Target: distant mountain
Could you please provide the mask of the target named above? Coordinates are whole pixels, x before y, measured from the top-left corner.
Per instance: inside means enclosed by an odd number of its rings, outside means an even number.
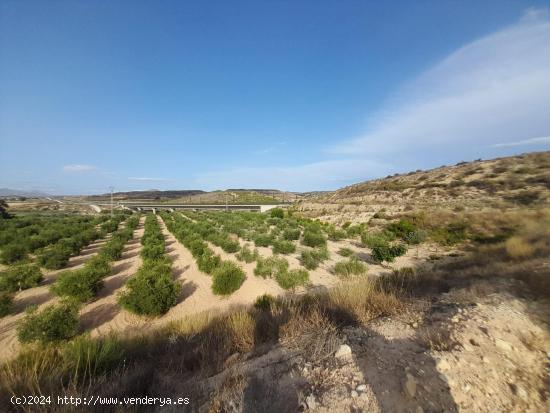
[[[9,197],[42,197],[49,196],[47,193],[39,191],[35,191],[31,190],[30,191],[20,190],[5,188],[0,188],[0,197],[6,198]]]
[[[148,199],[154,200],[163,199],[173,199],[188,196],[204,194],[206,191],[198,190],[168,190],[164,191],[153,189],[152,190],[138,191],[117,192],[113,193],[113,197],[118,200],[128,200],[137,199],[141,200]],[[105,194],[99,195],[91,195],[86,197],[87,199],[92,200],[104,199],[110,197],[109,193]]]

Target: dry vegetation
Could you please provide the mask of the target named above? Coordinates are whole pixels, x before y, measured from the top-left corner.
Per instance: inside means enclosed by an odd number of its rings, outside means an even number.
[[[540,153],[419,172],[355,185],[313,202],[303,202],[294,207],[296,226],[291,228],[274,213],[268,226],[259,220],[247,229],[230,217],[190,215],[186,218],[163,215],[164,221],[198,261],[212,258],[214,245],[225,261],[241,253],[242,261],[264,274],[287,273],[288,265],[277,268],[277,259],[265,260],[263,245],[292,240],[307,253],[287,258],[302,265],[321,265],[325,251],[326,238],[334,243],[332,255],[342,255],[332,268],[343,275],[339,284],[279,296],[261,295],[252,306],[234,305],[222,313],[210,311],[184,316],[151,332],[111,335],[94,338],[85,335],[61,344],[32,344],[0,369],[0,405],[8,406],[10,394],[26,394],[126,396],[189,396],[193,402],[188,411],[373,411],[547,411],[550,406],[548,357],[550,353],[550,210],[548,206],[550,153]],[[257,245],[261,253],[235,246],[239,236]],[[432,259],[419,259],[404,267],[401,260],[420,253]],[[303,216],[316,217],[336,225],[299,221]],[[392,246],[406,249],[407,257],[392,257]],[[374,260],[376,250],[383,254],[382,266]],[[205,239],[195,235],[202,226]],[[291,230],[299,228],[298,241]],[[347,238],[345,246],[335,241]]]

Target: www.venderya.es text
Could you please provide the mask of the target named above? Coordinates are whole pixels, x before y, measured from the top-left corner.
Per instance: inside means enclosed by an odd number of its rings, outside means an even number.
[[[71,406],[91,406],[122,405],[126,406],[155,405],[159,406],[174,405],[186,405],[190,404],[190,399],[186,397],[173,398],[169,397],[112,397],[90,396],[85,397],[63,396],[51,397],[53,396],[11,396],[11,403],[14,405],[26,406],[39,405],[54,405],[52,404]]]

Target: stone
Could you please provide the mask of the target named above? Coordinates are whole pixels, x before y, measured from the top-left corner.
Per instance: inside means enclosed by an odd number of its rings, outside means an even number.
[[[444,359],[439,359],[436,363],[438,369],[443,371],[447,371],[451,368],[449,363]]]
[[[350,346],[345,344],[344,344],[340,346],[336,352],[335,355],[336,358],[344,358],[351,357],[352,355],[352,351]]]
[[[513,346],[508,342],[504,340],[498,338],[496,339],[495,340],[495,345],[500,349],[506,351],[511,351],[513,348]]]
[[[422,407],[421,406],[417,406],[415,412],[418,413],[424,413],[424,411]]]
[[[409,374],[411,373],[406,373],[406,378],[404,386],[404,391],[407,396],[411,398],[414,398],[416,394],[417,385],[416,380],[413,375]]]
[[[357,398],[358,396],[358,392],[354,390],[352,391],[351,392],[351,397],[353,398]]]
[[[356,387],[356,391],[360,392],[364,392],[365,391],[367,386],[365,384],[361,384]]]
[[[314,395],[312,394],[310,394],[306,399],[306,403],[307,407],[311,410],[314,410],[316,407],[316,399]]]

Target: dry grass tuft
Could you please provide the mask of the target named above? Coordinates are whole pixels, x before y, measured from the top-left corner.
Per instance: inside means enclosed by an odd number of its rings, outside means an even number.
[[[523,238],[519,236],[514,236],[506,241],[505,245],[506,251],[509,257],[513,259],[524,259],[528,258],[532,256],[535,250],[533,246],[527,241]]]

